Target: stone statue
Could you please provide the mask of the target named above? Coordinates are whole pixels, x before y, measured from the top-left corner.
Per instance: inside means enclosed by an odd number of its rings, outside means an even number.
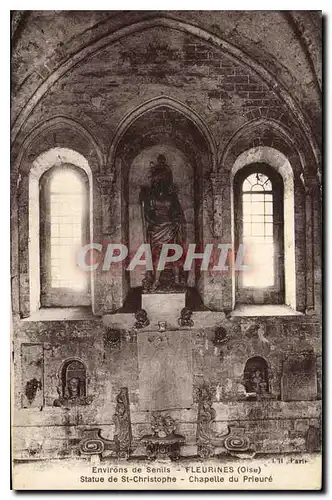
[[[115,425],[114,441],[117,453],[119,457],[126,458],[129,456],[131,449],[132,437],[129,400],[128,391],[127,387],[122,387],[120,391],[116,398],[117,403],[115,412],[113,417],[113,421]]]
[[[153,264],[153,273],[148,272],[143,282],[143,287],[144,291],[153,291],[160,287],[160,283],[161,271],[156,269],[163,244],[170,244],[175,243],[183,246],[186,239],[184,214],[179,201],[174,183],[171,169],[167,163],[164,155],[159,154],[157,158],[157,163],[150,162],[150,174],[151,182],[150,187],[141,189],[140,200],[142,212],[143,227],[145,242],[150,244]],[[180,272],[181,260],[170,264],[175,275],[170,281],[171,284],[180,285]]]
[[[265,394],[267,391],[267,383],[266,383],[260,370],[257,370],[252,374],[251,379],[251,383],[253,391],[254,392],[256,392],[256,394]]]
[[[80,381],[77,377],[73,377],[68,381],[67,388],[66,387],[67,391],[66,397],[69,399],[75,399],[79,397],[80,395]]]
[[[66,384],[63,396],[61,396],[53,402],[53,406],[58,407],[69,407],[79,405],[88,405],[92,403],[92,397],[85,396],[84,394],[81,394],[81,380],[77,377],[71,377]]]

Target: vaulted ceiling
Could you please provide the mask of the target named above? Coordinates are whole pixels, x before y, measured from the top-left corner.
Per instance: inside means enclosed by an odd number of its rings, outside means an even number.
[[[14,11],[12,15],[12,138],[21,141],[41,120],[68,113],[87,127],[105,142],[113,135],[115,126],[131,108],[132,97],[135,92],[141,100],[167,93],[170,88],[175,97],[196,109],[204,118],[205,111],[209,110],[209,124],[219,142],[226,139],[230,120],[241,126],[241,116],[251,119],[250,96],[244,97],[238,84],[235,93],[227,90],[227,78],[220,68],[229,66],[235,76],[248,78],[255,92],[261,94],[260,110],[264,109],[264,102],[273,102],[281,117],[288,110],[292,116],[287,125],[311,142],[313,149],[319,150],[321,111],[321,17],[318,11],[171,11]],[[192,66],[187,68],[183,79],[178,78],[182,59],[190,60],[190,50],[195,50]],[[206,99],[195,96],[198,78],[200,88],[204,88]],[[212,87],[209,77],[212,73],[220,79],[220,90],[215,82]],[[198,68],[195,62],[200,56],[207,59]],[[248,73],[241,73],[243,67],[248,67]],[[144,44],[139,36],[144,31]]]

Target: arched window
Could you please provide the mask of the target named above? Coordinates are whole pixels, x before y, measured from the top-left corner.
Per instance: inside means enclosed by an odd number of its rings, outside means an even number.
[[[41,273],[40,279],[41,285],[41,307],[48,307],[86,306],[90,304],[90,288],[89,275],[77,267],[77,250],[89,241],[89,213],[88,178],[83,170],[68,164],[53,167],[43,175],[40,181],[40,251]]]
[[[237,276],[236,297],[236,302],[244,304],[256,303],[275,304],[284,302],[284,262],[283,209],[283,182],[281,177],[275,170],[264,164],[253,164],[245,167],[236,174],[234,181],[234,193],[236,221],[236,249],[240,244],[244,244],[244,264],[250,267],[246,270],[240,271]]]

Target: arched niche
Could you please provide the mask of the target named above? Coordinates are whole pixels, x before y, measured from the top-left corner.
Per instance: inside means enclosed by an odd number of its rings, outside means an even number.
[[[198,115],[189,112],[187,107],[175,106],[172,99],[162,98],[154,101],[155,106],[149,101],[146,106],[141,107],[125,118],[116,134],[110,152],[108,164],[110,169],[115,169],[115,183],[116,187],[112,204],[114,208],[110,210],[113,218],[112,227],[120,229],[112,237],[121,238],[121,242],[128,245],[131,253],[143,240],[142,225],[139,202],[139,193],[141,188],[149,184],[149,169],[151,161],[155,161],[158,154],[164,154],[172,170],[174,181],[178,189],[178,195],[187,214],[188,224],[188,236],[192,243],[196,243],[198,252],[212,237],[211,228],[213,217],[213,203],[209,178],[214,166],[215,150],[212,139],[204,122],[197,123]],[[118,267],[115,285],[120,293],[111,292],[113,296],[122,296],[122,303],[117,303],[120,308],[130,287],[138,285],[143,273],[138,270],[130,276],[123,268],[121,273]],[[190,279],[194,283],[204,300],[206,285],[206,277],[196,268]],[[206,222],[211,218],[211,224]]]
[[[75,359],[70,359],[65,361],[62,367],[61,372],[61,382],[62,398],[69,399],[75,397],[83,397],[87,396],[87,370],[85,365],[82,361]]]
[[[201,138],[208,144],[209,153],[212,170],[215,170],[217,158],[217,146],[214,138],[207,125],[199,115],[187,105],[169,96],[162,95],[149,100],[141,104],[126,114],[119,124],[112,140],[107,161],[108,167],[112,169],[115,168],[115,162],[120,141],[135,121],[151,111],[155,111],[161,108],[163,115],[165,112],[165,108],[175,111],[187,118],[190,122],[200,133]]]
[[[267,394],[270,392],[269,383],[269,374],[267,361],[262,357],[256,356],[248,359],[245,366],[244,371],[244,381],[245,389],[247,394],[255,394],[259,396]]]
[[[144,239],[140,203],[140,194],[142,187],[149,186],[149,166],[151,162],[156,163],[157,154],[162,154],[166,157],[168,165],[170,165],[173,173],[173,180],[177,189],[178,197],[183,210],[186,223],[187,243],[195,243],[195,218],[194,173],[193,166],[189,158],[179,149],[170,144],[161,144],[149,147],[138,154],[134,159],[130,168],[128,185],[129,191],[128,207],[129,211],[129,255],[133,256]],[[130,287],[140,287],[144,276],[144,267],[136,267],[130,274]],[[195,276],[193,272],[190,272],[188,280],[188,286],[195,286]]]
[[[88,374],[86,364],[80,359],[74,357],[66,359],[62,364],[58,376],[59,382],[57,388],[59,397],[53,401],[53,407],[63,407],[69,409],[76,406],[89,405],[93,402],[93,395],[88,394]]]

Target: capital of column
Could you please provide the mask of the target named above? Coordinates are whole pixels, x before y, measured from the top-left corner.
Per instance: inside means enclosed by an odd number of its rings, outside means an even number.
[[[96,182],[100,191],[101,195],[105,195],[110,194],[111,191],[113,187],[114,178],[114,174],[99,174],[95,176],[95,178]]]

